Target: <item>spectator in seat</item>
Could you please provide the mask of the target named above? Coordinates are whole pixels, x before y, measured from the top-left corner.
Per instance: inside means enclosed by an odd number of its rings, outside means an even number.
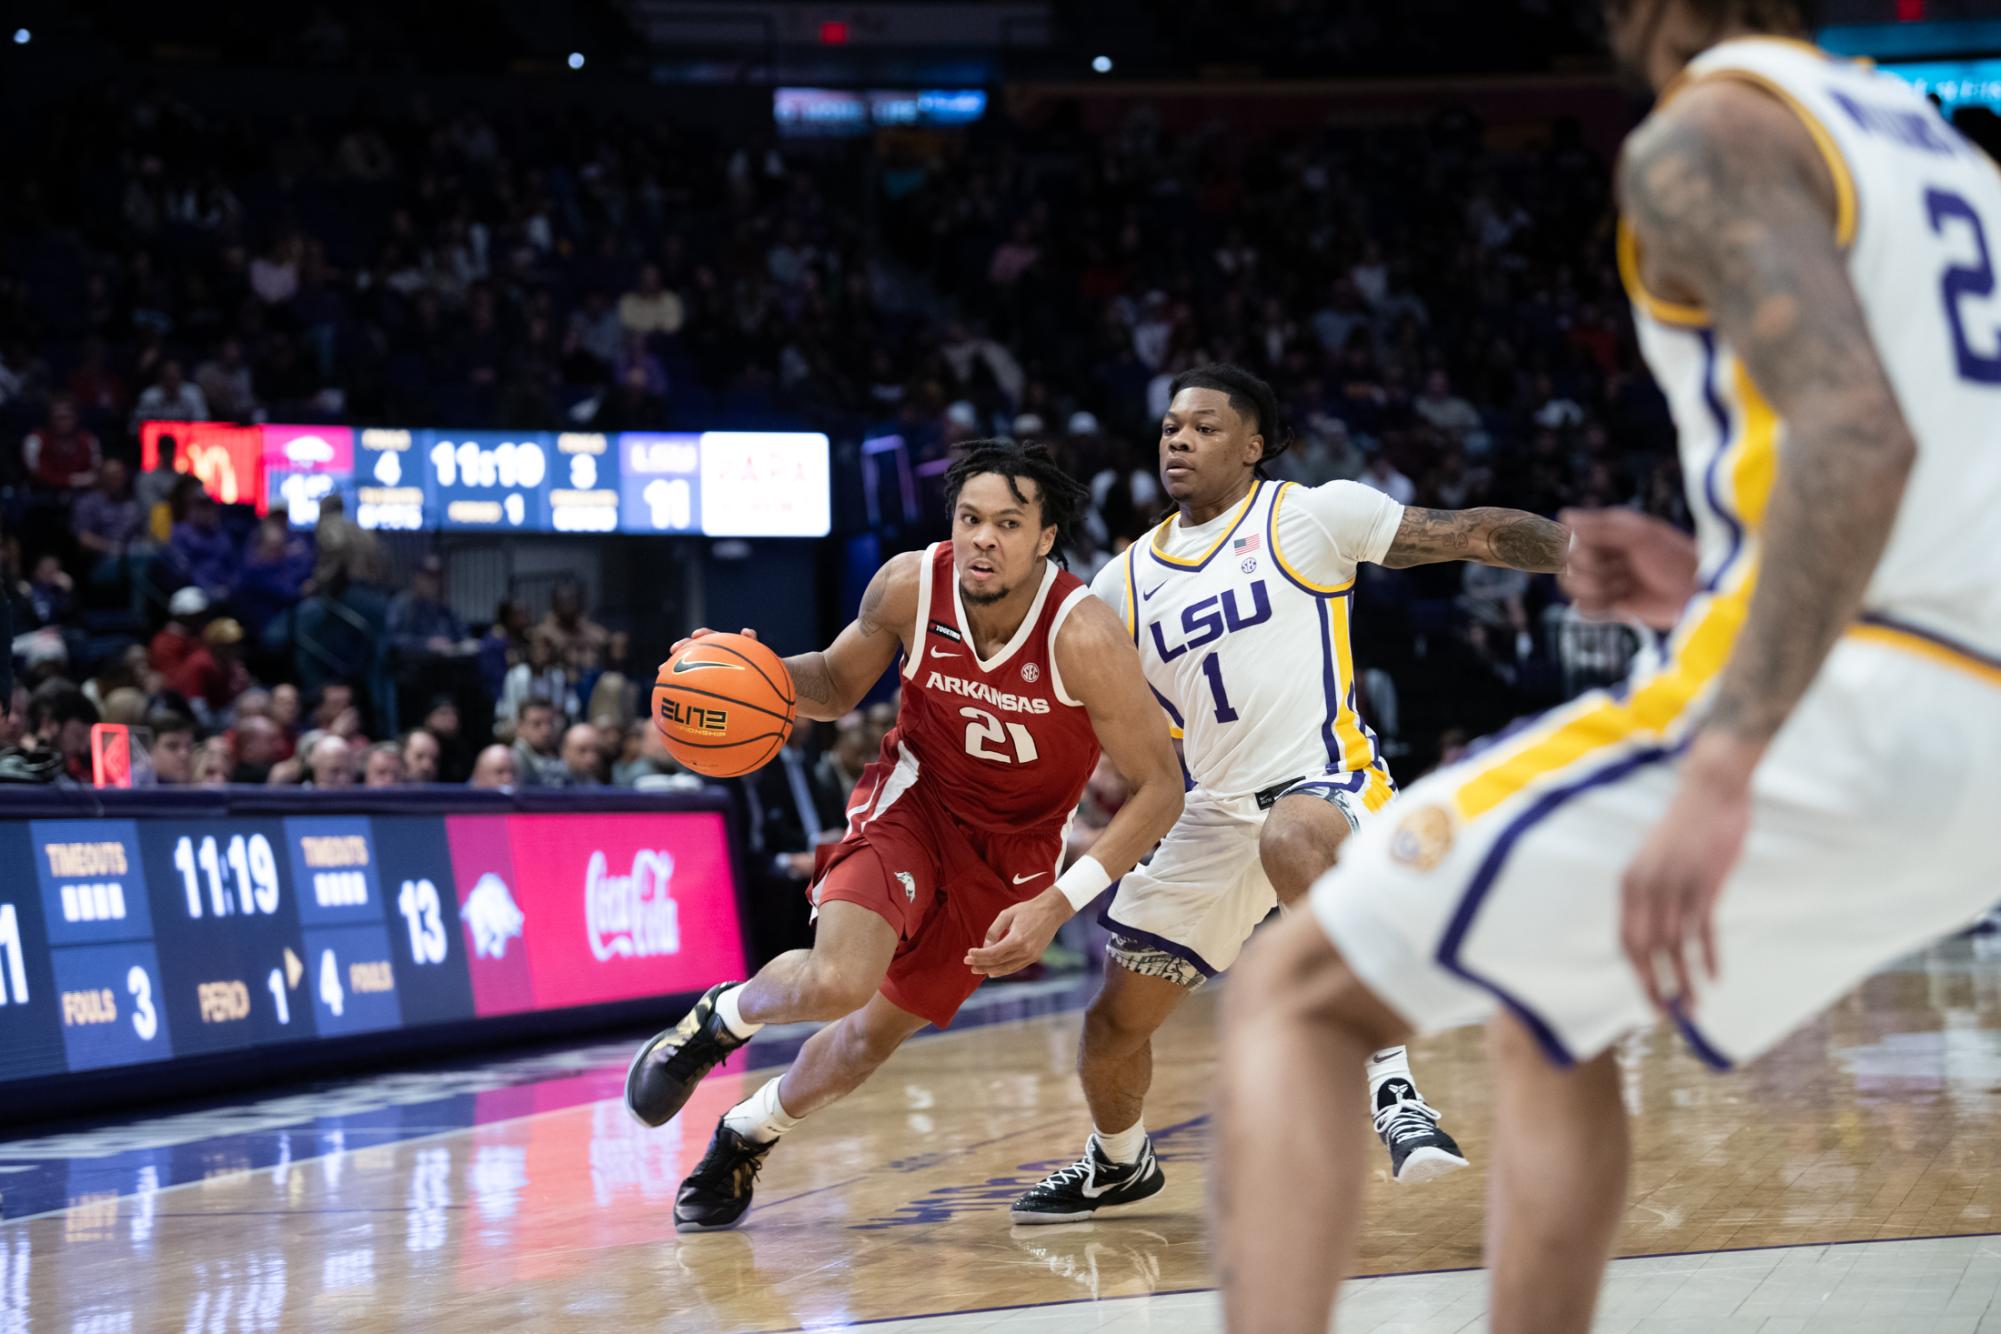
[[[233,602],[253,636],[262,636],[267,626],[300,601],[312,576],[315,557],[305,534],[292,530],[283,514],[275,512],[262,519],[252,533],[238,578]]]
[[[146,543],[147,531],[143,514],[132,489],[129,467],[120,459],[112,458],[101,463],[97,487],[77,497],[71,512],[71,532],[90,562],[89,582],[102,586],[118,585],[128,576],[127,557]]]
[[[166,674],[167,684],[188,700],[198,718],[210,726],[220,725],[232,702],[250,686],[250,677],[240,658],[244,630],[236,620],[224,617],[210,622],[202,631],[200,644],[182,660],[177,669]]]
[[[526,659],[508,670],[496,708],[496,721],[518,719],[520,708],[530,699],[568,703],[571,696],[570,678],[559,660],[560,656],[555,639],[538,629],[529,636]]]
[[[642,779],[679,773],[680,769],[669,754],[657,729],[649,724],[635,724],[627,729],[620,757],[613,770],[613,782],[617,787],[636,787]]]
[[[122,687],[112,691],[98,711],[103,723],[120,725],[129,729],[143,725],[147,711],[147,697],[135,687]]]
[[[269,782],[274,767],[284,758],[280,754],[282,734],[277,724],[267,717],[253,714],[247,717],[240,717],[233,733],[235,763],[230,773],[230,782],[259,785]]]
[[[151,762],[157,783],[164,786],[190,786],[196,781],[196,725],[187,715],[171,712],[159,712],[150,716],[147,725],[152,733]]]
[[[30,694],[26,720],[28,749],[54,755],[66,776],[80,783],[90,782],[90,728],[100,720],[98,711],[76,686],[65,680],[55,678],[45,682]]]
[[[578,788],[603,786],[604,781],[604,761],[598,729],[586,722],[571,726],[564,734],[560,750],[563,773],[562,786]]]
[[[94,484],[103,457],[97,437],[80,426],[74,400],[64,393],[51,398],[45,426],[25,437],[22,447],[23,465],[31,483],[39,488],[56,491],[80,490]]]
[[[420,727],[406,732],[401,743],[401,755],[407,781],[414,784],[429,784],[438,782],[442,752],[438,738],[432,732]]]
[[[854,711],[835,721],[835,739],[821,754],[814,767],[815,782],[840,794],[843,802],[853,790],[867,764],[875,757],[869,743],[869,733],[865,716],[859,711]]]
[[[302,714],[302,698],[298,687],[290,683],[280,683],[272,688],[269,716],[281,731],[284,754],[289,757],[295,747]]]
[[[323,732],[340,736],[356,747],[366,745],[366,740],[362,735],[362,719],[354,687],[345,681],[332,681],[323,686],[308,721],[310,732]],[[304,736],[300,748],[304,749]]]
[[[663,287],[661,272],[656,264],[649,263],[642,266],[636,287],[622,295],[618,307],[619,322],[626,331],[644,336],[658,334],[672,337],[679,332],[685,322],[685,307],[679,295]]]
[[[194,383],[206,400],[207,408],[221,421],[248,422],[258,419],[259,409],[254,396],[251,368],[245,358],[241,341],[233,336],[222,340],[214,357],[201,363],[195,370]]]
[[[509,790],[517,785],[517,772],[516,751],[504,745],[494,744],[483,749],[476,758],[468,784],[471,788]]]
[[[86,341],[81,361],[68,377],[67,386],[81,416],[88,421],[117,423],[125,420],[127,404],[126,384],[111,367],[105,340],[94,337]]]
[[[204,395],[198,387],[184,378],[182,364],[177,360],[170,358],[162,361],[157,380],[141,393],[134,406],[130,426],[134,435],[139,434],[141,423],[150,420],[199,421],[209,420],[209,408]]]
[[[165,683],[150,668],[146,647],[134,643],[122,651],[101,661],[95,674],[80,686],[85,695],[101,713],[105,712],[109,697],[119,689],[136,688],[148,696],[159,693]]]
[[[202,590],[213,603],[229,597],[237,578],[238,558],[234,545],[222,528],[220,507],[195,478],[186,477],[178,494],[180,516],[173,525],[167,553],[170,566],[188,583]]]
[[[163,433],[157,439],[157,457],[154,467],[139,474],[133,488],[148,535],[156,546],[162,546],[168,541],[174,516],[172,507],[176,489],[186,475],[175,468],[178,445],[175,435]]]
[[[893,696],[887,700],[881,700],[868,706],[864,713],[868,757],[872,759],[879,754],[884,740],[895,725],[898,707],[897,699]]]
[[[1462,591],[1457,601],[1462,610],[1494,632],[1494,642],[1513,647],[1513,658],[1528,658],[1532,647],[1526,603],[1532,577],[1527,572],[1467,563],[1462,576]]]
[[[564,786],[566,775],[557,741],[556,709],[545,698],[531,698],[520,706],[516,718],[514,749],[518,782],[522,786]]]
[[[373,745],[366,751],[363,763],[362,785],[367,788],[401,787],[407,780],[400,747],[395,742],[383,741]]]
[[[184,660],[200,647],[200,628],[206,621],[210,605],[207,595],[199,587],[187,587],[176,591],[169,602],[169,620],[151,641],[148,651],[148,664],[164,678],[172,678]]]
[[[583,607],[583,589],[575,580],[566,579],[556,585],[552,593],[551,610],[537,627],[537,632],[550,638],[554,643],[557,659],[565,664],[578,660],[580,650],[586,646],[600,654],[608,647],[610,636],[605,628],[591,619]]]
[[[435,739],[441,752],[436,769],[443,781],[455,782],[470,771],[468,744],[457,703],[447,694],[435,697],[420,724],[421,728]]]
[[[30,693],[18,682],[10,687],[5,682],[4,663],[0,665],[0,702],[7,706],[0,713],[0,750],[21,746],[26,734],[26,714]],[[1,660],[7,655],[0,655]]]
[[[583,367],[565,366],[571,378],[580,383],[600,383],[607,377],[623,346],[626,332],[619,313],[602,290],[593,289],[585,295],[582,307],[571,316],[566,342],[580,351],[591,364]]]
[[[315,534],[317,557],[314,579],[320,591],[337,598],[342,597],[351,584],[374,586],[385,582],[387,566],[379,542],[374,534],[358,526],[346,516],[344,499],[336,493],[322,499]]]
[[[1480,416],[1470,403],[1452,392],[1448,375],[1442,370],[1433,370],[1426,378],[1424,389],[1412,401],[1412,409],[1418,416],[1455,441],[1461,441],[1481,428]]]
[[[353,749],[344,738],[330,733],[318,738],[304,756],[310,786],[316,789],[341,789],[354,787],[356,776]]]
[[[50,553],[37,557],[31,577],[24,590],[33,625],[58,626],[70,620],[73,606],[74,586],[70,577],[62,568],[59,559]]]
[[[488,694],[498,701],[503,695],[509,670],[524,654],[531,629],[527,610],[511,600],[503,600],[497,605],[493,619],[479,643],[479,672]]]
[[[198,786],[213,787],[227,784],[235,767],[234,751],[227,735],[216,735],[203,742],[197,752],[195,762],[195,781]]]
[[[389,604],[387,623],[392,642],[399,655],[406,660],[449,653],[469,639],[464,624],[443,600],[444,564],[437,555],[427,555],[412,575],[410,587],[396,595]]]

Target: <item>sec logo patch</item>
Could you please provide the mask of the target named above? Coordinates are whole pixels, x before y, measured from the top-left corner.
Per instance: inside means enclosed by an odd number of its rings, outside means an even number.
[[[1454,817],[1444,808],[1437,806],[1423,806],[1409,812],[1399,823],[1393,834],[1390,849],[1392,859],[1421,871],[1429,871],[1435,868],[1451,850],[1455,835]]]
[[[1023,664],[1020,673],[1021,678],[1025,683],[1034,684],[1039,680],[1041,674],[1039,665],[1033,662]]]

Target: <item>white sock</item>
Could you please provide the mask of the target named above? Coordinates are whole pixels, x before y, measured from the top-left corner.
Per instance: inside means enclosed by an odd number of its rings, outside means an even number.
[[[731,1034],[740,1039],[747,1040],[762,1028],[762,1024],[750,1022],[743,1018],[738,1008],[738,998],[741,987],[740,983],[721,992],[714,1003],[714,1009],[721,1023]]]
[[[1124,1131],[1110,1134],[1094,1127],[1094,1133],[1100,1148],[1106,1158],[1113,1163],[1128,1164],[1138,1160],[1146,1142],[1147,1134],[1142,1118]]]
[[[1408,1060],[1406,1047],[1398,1046],[1373,1053],[1367,1063],[1366,1068],[1368,1076],[1371,1106],[1376,1108],[1378,1098],[1384,1084],[1393,1079],[1403,1081],[1415,1094],[1415,1086]]]
[[[770,1080],[749,1098],[731,1108],[723,1117],[723,1124],[755,1143],[770,1143],[796,1127],[800,1119],[790,1116],[779,1101],[779,1088],[782,1076]]]

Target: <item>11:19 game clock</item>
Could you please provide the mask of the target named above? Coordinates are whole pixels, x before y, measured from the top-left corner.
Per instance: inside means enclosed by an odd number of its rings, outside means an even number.
[[[145,793],[100,796],[111,811],[102,819],[0,819],[0,866],[36,868],[33,875],[0,875],[0,1084],[79,1072],[692,991],[742,967],[741,932],[722,814],[703,798],[678,799],[642,813],[356,815],[348,813],[249,814],[196,818],[148,808]],[[685,932],[618,935],[654,918],[688,923]]]

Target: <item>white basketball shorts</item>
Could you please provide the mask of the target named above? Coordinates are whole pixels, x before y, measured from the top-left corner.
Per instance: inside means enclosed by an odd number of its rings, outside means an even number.
[[[1255,796],[1216,797],[1197,788],[1188,793],[1183,814],[1148,861],[1122,877],[1111,905],[1101,913],[1100,921],[1113,935],[1110,957],[1129,971],[1162,976],[1193,986],[1231,966],[1250,935],[1278,904],[1275,893],[1261,866],[1259,841],[1268,813]],[[1284,787],[1283,797],[1310,791],[1340,808],[1356,828],[1368,823],[1395,791],[1385,769],[1318,774]]]
[[[1654,1016],[1619,943],[1620,877],[1670,804],[1688,731],[1648,726],[1674,687],[1672,666],[1652,682],[1586,696],[1406,789],[1388,816],[1359,833],[1309,897],[1314,916],[1367,986],[1422,1033],[1475,1023],[1504,1008],[1519,1017],[1559,1065],[1590,1059]],[[1726,883],[1715,917],[1721,978],[1697,988],[1696,1008],[1677,1020],[1696,1054],[1718,1068],[1752,1059],[1881,966],[1973,922],[2001,896],[2001,665],[1922,632],[1879,622],[1854,628],[1839,644],[1754,775],[1752,820],[1744,854]]]

